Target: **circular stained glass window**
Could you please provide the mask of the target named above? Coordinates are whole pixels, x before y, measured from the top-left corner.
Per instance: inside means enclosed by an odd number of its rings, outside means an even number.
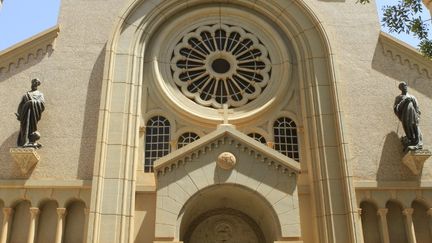
[[[271,64],[267,49],[256,36],[242,28],[237,26],[230,26],[223,24],[218,24],[210,26],[202,26],[193,31],[186,34],[176,46],[172,54],[171,67],[175,83],[184,95],[202,105],[215,108],[221,108],[224,103],[231,107],[238,107],[248,103],[256,98],[261,94],[268,84],[271,73]]]

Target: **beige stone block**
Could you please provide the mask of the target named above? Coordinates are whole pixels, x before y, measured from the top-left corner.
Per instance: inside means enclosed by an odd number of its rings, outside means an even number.
[[[113,83],[130,83],[128,80],[130,79],[131,73],[129,68],[126,67],[130,67],[130,63],[133,59],[133,56],[132,56],[128,54],[117,54],[113,57],[115,57],[114,62],[115,60],[115,67],[116,67],[113,71]]]
[[[103,188],[102,195],[104,195],[102,203],[101,213],[106,214],[121,214],[121,210],[122,198],[123,197],[125,192],[123,186],[124,180],[118,179],[113,179],[105,178],[103,181]]]
[[[120,232],[119,230],[113,230],[118,228],[120,225],[121,216],[117,215],[106,215],[102,214],[101,216],[100,214],[100,220],[101,224],[100,225],[100,232],[103,232],[103,234],[99,234],[99,242],[115,242],[118,240]]]
[[[124,166],[125,166],[123,161],[125,149],[126,149],[125,146],[120,145],[116,145],[108,144],[110,145],[106,145],[106,156],[104,164],[104,170],[102,175],[107,178],[112,178],[110,179],[119,178],[124,178],[124,170],[125,170]]]
[[[187,195],[191,196],[195,194],[199,189],[197,187],[194,183],[191,177],[187,174],[186,170],[177,170],[173,173],[176,173],[176,182],[175,182]],[[172,187],[168,188],[171,189],[171,188]]]
[[[162,203],[162,209],[174,214],[179,214],[180,210],[182,209],[183,205],[178,203],[178,202],[173,199],[169,197],[159,197],[157,198],[158,202],[158,207],[160,206],[159,203],[160,200]]]
[[[130,84],[122,83],[124,82],[116,83],[118,82],[113,82],[111,88],[111,93],[112,91],[111,97],[109,110],[112,112],[119,113],[127,113],[128,109],[127,105],[129,104],[128,101],[130,97]]]
[[[177,184],[178,183],[173,183],[169,185],[168,190],[168,196],[177,201],[178,203],[183,204],[188,200],[191,195],[188,194],[185,190],[186,188],[183,189],[183,188],[181,183]]]
[[[56,188],[52,190],[52,194],[51,197],[56,199],[56,200],[61,208],[66,208],[69,206],[68,204],[75,199],[75,200],[80,198],[80,189],[78,188],[74,188],[68,189],[70,188],[63,188],[65,189],[60,188],[58,189]],[[85,202],[88,207],[89,203],[88,200],[87,202],[86,200]]]
[[[275,211],[278,215],[282,214],[294,209],[295,207],[295,205],[293,205],[293,201],[292,197],[288,196],[285,196],[285,197],[278,201],[272,204],[272,206]]]
[[[38,207],[40,203],[41,203],[45,200],[49,200],[53,198],[51,197],[52,193],[52,189],[47,188],[43,189],[31,188],[33,189],[27,189],[25,194],[25,198],[30,201],[32,206],[34,207]]]
[[[178,215],[167,211],[163,209],[157,209],[156,214],[156,225],[161,224],[174,226],[176,222],[177,218]]]
[[[290,4],[290,1],[279,0],[275,0],[275,2],[283,7],[283,12],[281,13],[285,16],[289,16],[289,20],[290,19],[300,26],[301,30],[307,30],[314,27],[316,23],[312,23],[310,19],[304,12],[305,12],[299,5],[297,2],[291,2],[294,4]]]
[[[0,199],[4,202],[4,206],[7,207],[13,207],[15,203],[21,200],[24,200],[26,191],[25,189],[2,189],[4,188],[0,189]]]
[[[175,226],[163,224],[157,222],[156,225],[155,231],[155,235],[156,239],[158,237],[162,238],[163,237],[174,237],[175,231]]]
[[[196,186],[198,190],[200,190],[210,185],[207,175],[202,167],[202,166],[206,166],[202,164],[204,163],[195,162],[195,160],[192,162],[187,162],[187,164],[183,167],[185,171],[192,181],[195,186]],[[182,176],[182,177],[186,176],[186,175]],[[213,179],[209,180],[212,181],[212,180]]]
[[[115,113],[111,112],[110,114],[109,112],[109,131],[107,135],[108,135],[108,144],[115,144],[119,145],[120,144],[124,144],[126,139],[125,128],[127,124],[127,114],[121,113]]]

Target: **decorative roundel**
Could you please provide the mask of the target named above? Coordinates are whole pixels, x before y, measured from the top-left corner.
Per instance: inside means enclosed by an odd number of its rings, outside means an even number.
[[[220,154],[219,155],[217,159],[217,165],[221,168],[225,170],[232,170],[236,163],[236,158],[232,153],[228,152],[224,152]]]
[[[193,31],[186,34],[176,46],[172,55],[171,66],[174,82],[184,95],[190,99],[201,105],[216,108],[221,108],[224,103],[231,107],[239,107],[257,98],[263,91],[266,87],[269,81],[271,73],[271,64],[267,49],[256,36],[237,26],[230,26],[223,24],[217,24],[210,26],[202,26]]]

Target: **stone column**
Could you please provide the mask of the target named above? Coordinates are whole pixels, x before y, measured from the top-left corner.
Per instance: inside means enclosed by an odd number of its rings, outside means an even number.
[[[357,211],[357,217],[358,225],[360,225],[360,227],[357,227],[359,231],[360,242],[364,242],[363,226],[362,223],[363,223],[361,218],[362,212],[362,208],[358,208]]]
[[[404,216],[405,225],[408,241],[408,243],[416,243],[416,239],[415,234],[413,223],[412,216],[414,209],[412,208],[406,208],[402,211]]]
[[[430,208],[427,210],[427,214],[429,217],[429,225],[428,223],[429,229],[429,235],[432,236],[432,208]]]
[[[89,208],[85,208],[84,210],[85,216],[84,230],[83,235],[84,243],[88,242],[87,241],[88,230],[89,216],[90,210]]]
[[[56,209],[57,213],[57,223],[56,234],[55,243],[61,243],[62,241],[64,224],[64,220],[66,215],[66,208],[58,208]]]
[[[3,208],[3,219],[1,231],[1,236],[0,243],[7,243],[8,238],[9,234],[9,226],[12,222],[12,220],[13,208],[5,208],[7,207]]]
[[[36,222],[37,222],[40,211],[39,208],[35,207],[30,207],[30,221],[28,238],[27,243],[34,243],[35,238],[36,226]]]
[[[379,215],[380,221],[380,226],[381,238],[383,243],[390,243],[389,236],[387,221],[386,214],[387,216],[388,210],[387,208],[381,208],[377,210],[377,214]]]

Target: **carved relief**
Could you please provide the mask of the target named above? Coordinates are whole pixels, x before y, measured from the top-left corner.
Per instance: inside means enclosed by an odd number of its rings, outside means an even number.
[[[230,170],[234,167],[236,163],[236,159],[234,155],[232,153],[228,152],[222,152],[218,157],[217,162],[218,166],[225,170]]]

